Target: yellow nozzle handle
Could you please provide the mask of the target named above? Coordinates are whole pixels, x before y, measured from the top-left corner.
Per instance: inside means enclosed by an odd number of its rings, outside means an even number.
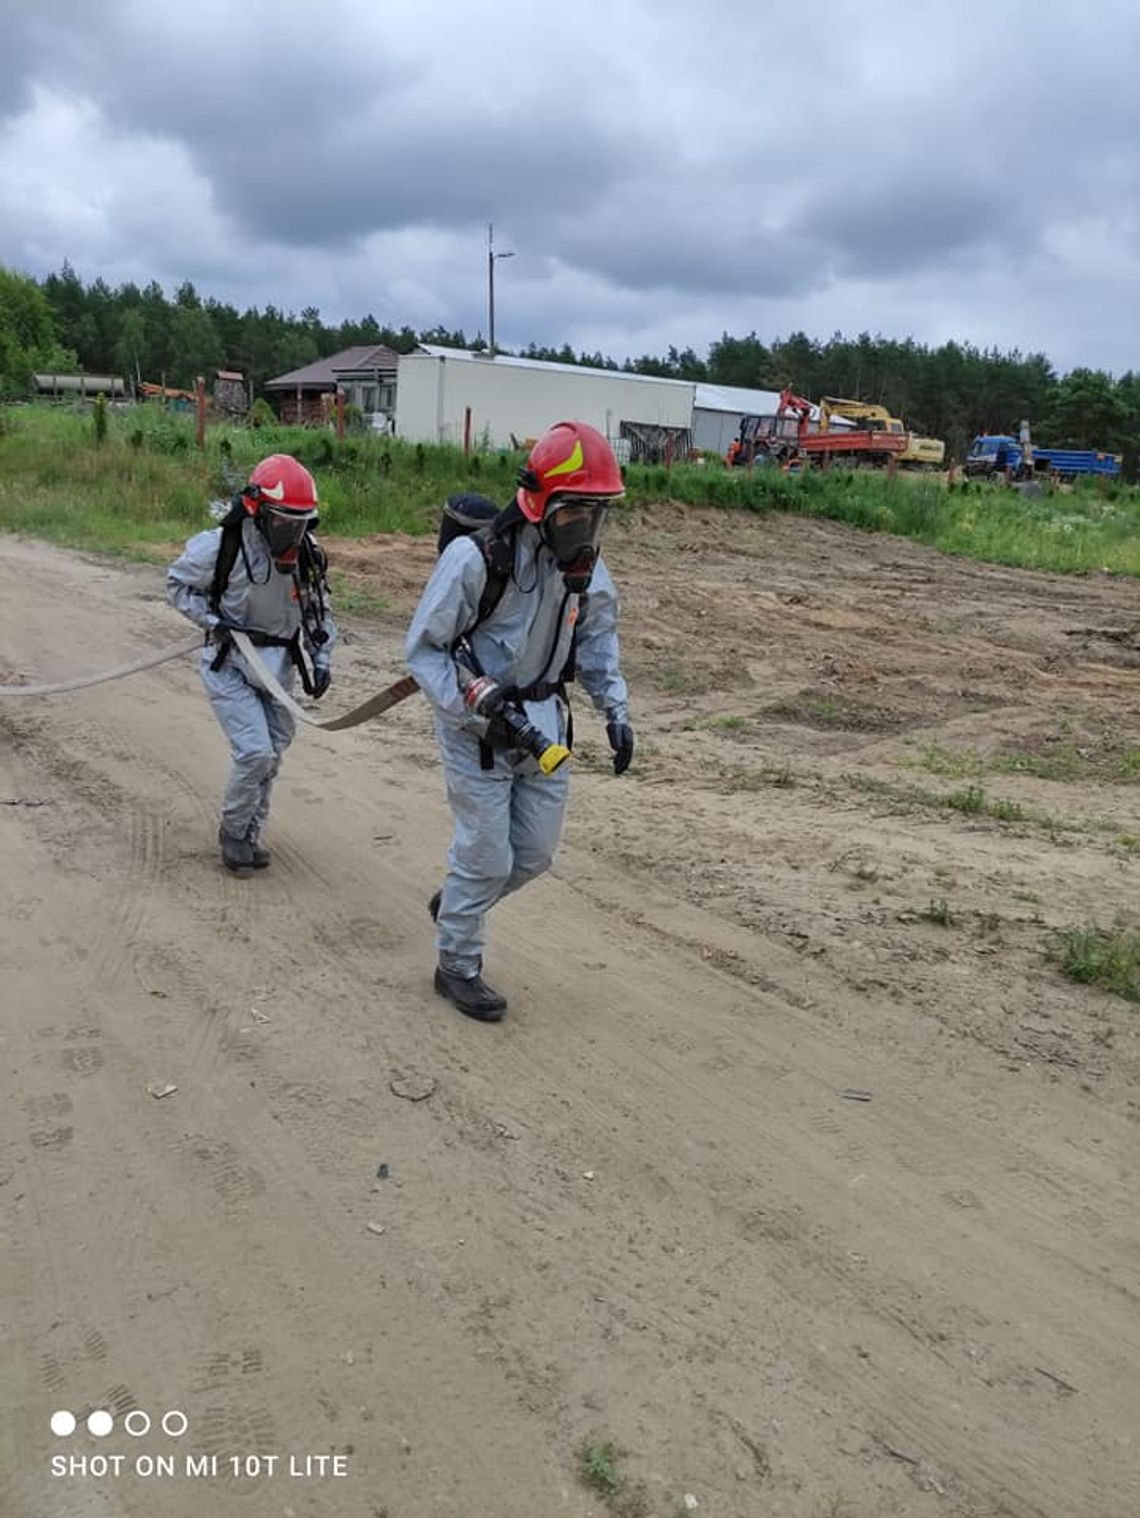
[[[538,760],[539,767],[544,774],[548,775],[552,773],[571,757],[571,751],[561,744],[551,743],[545,750]]]

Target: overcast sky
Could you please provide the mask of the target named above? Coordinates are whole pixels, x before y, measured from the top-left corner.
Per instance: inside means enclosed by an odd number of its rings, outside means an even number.
[[[516,255],[496,264],[496,337],[501,346],[559,342],[620,357],[691,345],[702,357],[718,335],[860,332],[1047,352],[1058,367],[1140,368],[1140,7],[1135,0],[839,0],[811,6],[750,0],[348,0],[174,0],[0,0],[0,263],[41,277],[69,259],[83,280],[194,282],[200,291],[244,306],[318,307],[327,321],[373,313],[381,323],[487,332],[487,222],[494,221],[496,248]]]

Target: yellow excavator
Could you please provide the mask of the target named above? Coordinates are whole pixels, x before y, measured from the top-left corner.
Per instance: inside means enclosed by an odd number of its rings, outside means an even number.
[[[905,467],[942,468],[945,455],[945,444],[942,440],[918,435],[908,430],[901,420],[892,416],[886,408],[880,405],[836,397],[823,397],[820,403],[819,432],[828,432],[832,415],[849,420],[871,423],[877,430],[907,435],[907,446],[898,456],[898,462]]]

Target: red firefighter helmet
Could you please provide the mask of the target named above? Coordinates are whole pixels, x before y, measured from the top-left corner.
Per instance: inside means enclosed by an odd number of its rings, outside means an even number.
[[[254,515],[263,502],[268,508],[289,513],[301,513],[309,517],[316,513],[318,506],[317,488],[312,474],[291,455],[274,454],[260,461],[251,472],[244,494],[247,511]]]
[[[271,555],[280,566],[295,562],[297,550],[308,527],[316,523],[318,512],[318,498],[316,484],[310,472],[291,455],[273,454],[257,464],[241,494],[246,511],[252,515],[264,534]]]
[[[586,496],[601,500],[613,500],[623,496],[624,489],[618,464],[607,440],[595,428],[580,422],[559,422],[550,427],[535,443],[520,474],[517,502],[524,516],[532,523],[541,523],[551,497]]]

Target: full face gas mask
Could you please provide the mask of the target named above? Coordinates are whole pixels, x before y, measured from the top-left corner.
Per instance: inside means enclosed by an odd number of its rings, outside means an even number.
[[[268,551],[279,573],[291,573],[296,563],[298,550],[306,530],[316,525],[316,513],[312,511],[302,512],[274,507],[261,500],[258,505],[255,520],[265,540]]]
[[[584,593],[588,588],[598,556],[598,546],[610,502],[608,498],[569,495],[562,497],[553,497],[548,503],[540,525],[540,537],[554,557],[562,573],[566,589],[573,593]]]

